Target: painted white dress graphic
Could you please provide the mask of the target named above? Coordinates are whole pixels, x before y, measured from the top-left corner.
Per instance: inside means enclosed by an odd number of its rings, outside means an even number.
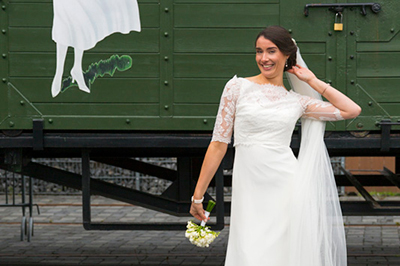
[[[52,34],[52,39],[57,43],[57,58],[56,71],[51,88],[52,96],[55,97],[60,93],[62,84],[62,77],[66,55],[69,46],[74,47],[74,64],[71,70],[72,80],[77,82],[79,89],[90,94],[90,91],[84,80],[82,68],[82,59],[84,51],[93,48],[97,43],[113,33],[118,32],[126,34],[132,31],[141,31],[140,17],[137,0],[53,0],[54,16]]]

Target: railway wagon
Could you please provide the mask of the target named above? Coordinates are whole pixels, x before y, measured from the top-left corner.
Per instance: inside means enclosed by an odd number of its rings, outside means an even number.
[[[258,70],[254,60],[254,43],[256,34],[267,25],[280,25],[288,29],[300,48],[305,60],[316,75],[352,98],[362,107],[362,115],[352,120],[327,123],[326,143],[331,156],[398,156],[400,147],[399,127],[400,123],[400,73],[398,65],[400,58],[400,22],[397,17],[400,1],[384,0],[374,3],[357,0],[347,1],[321,1],[317,4],[306,0],[138,0],[142,32],[132,31],[128,34],[114,33],[100,41],[94,48],[85,51],[81,60],[85,83],[91,93],[84,92],[69,74],[76,58],[76,51],[70,47],[66,56],[60,91],[57,95],[51,95],[58,54],[56,43],[52,39],[53,17],[53,2],[48,0],[0,0],[0,34],[0,140],[1,168],[82,190],[83,198],[83,222],[86,229],[182,229],[182,224],[96,224],[91,222],[90,209],[90,194],[96,194],[176,215],[187,215],[190,199],[205,150],[209,142],[221,93],[227,80],[236,75],[244,77],[257,74]],[[365,202],[342,202],[344,214],[398,214],[399,202],[376,202],[362,186],[381,185],[399,186],[399,166],[395,174],[385,169],[380,176],[353,175],[344,169],[336,178],[337,184],[343,186],[355,186],[365,198]],[[90,159],[172,181],[172,185],[160,196],[149,194],[90,178]],[[229,202],[224,202],[223,185],[230,186],[229,172],[222,170],[231,168],[234,152],[231,146],[212,184],[217,187],[217,228],[223,228],[223,214],[229,212]],[[48,167],[30,160],[31,158],[77,157],[82,158],[83,171],[80,175]],[[131,159],[135,157],[177,157],[177,170],[167,169]],[[292,148],[297,153],[301,131],[300,123],[293,135]]]

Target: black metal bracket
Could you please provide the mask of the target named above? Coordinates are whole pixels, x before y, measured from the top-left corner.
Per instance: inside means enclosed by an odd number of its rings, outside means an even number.
[[[24,162],[23,155],[23,149],[19,148],[15,149],[5,149],[4,152],[4,163],[10,167],[10,171],[12,168],[12,171],[16,172],[20,172],[22,168]]]
[[[346,7],[351,7],[349,8],[356,7],[360,7],[361,9],[361,14],[365,16],[367,15],[366,10],[366,6],[370,6],[372,11],[372,12],[377,13],[381,11],[381,5],[377,3],[337,3],[333,4],[306,4],[306,5],[304,9],[304,14],[306,17],[309,16],[309,8],[312,7],[328,7],[330,11],[332,11],[336,13],[342,13]]]
[[[399,188],[400,188],[400,176],[394,173],[387,168],[385,166],[382,172],[382,173],[391,183]]]
[[[43,134],[44,126],[44,120],[42,119],[34,119],[33,122],[33,150],[43,150],[44,148],[44,132]]]
[[[380,125],[382,133],[381,134],[381,150],[382,152],[386,152],[390,150],[391,140],[390,131],[391,133],[391,126],[394,125],[400,125],[400,122],[393,122],[389,119],[384,119],[379,122],[378,125]]]
[[[370,208],[374,209],[378,209],[399,210],[400,206],[383,206],[370,195],[369,193],[356,178],[356,177],[347,170],[344,167],[340,166],[341,170],[361,195],[366,201],[370,207]]]

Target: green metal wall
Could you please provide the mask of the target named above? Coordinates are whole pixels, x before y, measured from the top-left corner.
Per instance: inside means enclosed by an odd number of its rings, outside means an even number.
[[[359,8],[345,9],[343,18],[344,30],[340,32],[333,31],[335,14],[326,8],[311,8],[308,18],[303,15],[304,6],[310,1],[295,0],[139,0],[142,28],[142,33],[132,32],[128,35],[114,34],[97,44],[95,48],[84,53],[83,69],[93,62],[108,58],[114,54],[132,56],[133,67],[126,72],[116,72],[114,77],[106,76],[95,81],[90,94],[79,91],[77,87],[71,88],[55,98],[51,97],[50,89],[56,63],[55,44],[50,37],[53,17],[52,0],[2,0],[0,14],[0,55],[0,129],[32,129],[32,119],[44,118],[46,129],[149,130],[212,130],[220,96],[226,81],[234,75],[245,77],[259,74],[254,59],[254,37],[266,25],[279,24],[289,29],[300,47],[306,62],[319,78],[328,81],[355,100],[363,109],[361,116],[352,121],[329,123],[328,130],[378,130],[377,121],[387,118],[397,121],[400,117],[400,70],[398,66],[400,59],[400,23],[396,13],[400,8],[400,1],[390,0],[379,1],[383,10],[376,15],[367,8],[367,16],[361,16]],[[64,77],[68,76],[73,63],[73,51],[70,47],[66,60]],[[327,3],[336,1],[317,1]]]

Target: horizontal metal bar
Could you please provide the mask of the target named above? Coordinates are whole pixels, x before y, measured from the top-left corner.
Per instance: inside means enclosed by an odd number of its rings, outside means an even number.
[[[383,120],[379,122],[377,122],[377,125],[400,125],[400,121],[396,122],[393,122],[390,120],[387,121]]]
[[[331,11],[338,12],[342,12],[344,8],[349,7],[360,7],[362,11],[361,13],[362,13],[365,17],[366,13],[365,7],[370,5],[372,12],[377,13],[381,11],[381,5],[377,3],[374,3],[370,2],[368,3],[339,3],[311,4],[306,4],[304,10],[304,15],[307,16],[309,15],[309,8],[312,7],[329,7]]]
[[[341,208],[343,216],[375,216],[396,215],[400,215],[400,209],[398,208],[400,205],[400,201],[377,201],[379,205],[384,208],[372,208],[368,202],[364,201],[357,200],[353,201],[349,200],[344,201],[340,201]],[[224,212],[226,216],[230,215],[231,206],[231,202],[225,202],[224,207]]]
[[[138,223],[134,224],[124,223],[92,223],[85,228],[88,230],[167,230],[184,231],[187,224],[179,223],[144,223],[142,224]],[[209,226],[214,230],[222,230],[224,226],[219,225],[215,223],[210,223],[206,225]]]
[[[30,205],[29,203],[26,203],[22,204],[0,204],[0,207],[29,207]]]
[[[204,155],[206,149],[211,139],[211,133],[205,133],[199,134],[177,133],[173,134],[167,133],[151,133],[147,134],[131,133],[77,133],[64,132],[60,133],[44,133],[44,151],[34,151],[30,150],[30,157],[80,157],[80,151],[77,149],[86,148],[91,149],[92,157],[114,156],[139,157],[145,156],[150,157],[162,155],[166,156],[175,154],[175,156],[187,154]],[[400,136],[397,132],[392,130],[390,136],[390,150],[386,152],[381,151],[381,143],[382,135],[379,133],[372,133],[363,138],[351,135],[350,132],[327,132],[324,140],[331,156],[351,156],[355,155],[368,156],[373,155],[377,156],[381,155],[385,156],[396,155],[400,153]],[[33,133],[24,133],[16,137],[9,137],[4,135],[0,135],[0,154],[2,149],[9,148],[25,148],[32,149]],[[291,147],[296,153],[299,148],[300,140],[296,131],[292,138]]]
[[[393,186],[395,185],[384,176],[386,175],[380,174],[370,174],[372,175],[364,174],[366,175],[362,174],[357,175],[353,174],[353,175],[364,187],[367,186]],[[338,186],[353,186],[353,184],[349,181],[345,175],[341,174],[339,175],[335,175],[335,179],[337,187]],[[224,175],[224,182],[225,186],[230,187],[232,184],[232,175]],[[215,182],[213,179],[210,183],[211,187],[215,186]]]
[[[400,209],[396,207],[400,206],[400,201],[377,201],[381,207],[385,208],[376,209],[372,208],[366,201],[340,201],[342,212],[344,216],[385,216],[400,215]]]

